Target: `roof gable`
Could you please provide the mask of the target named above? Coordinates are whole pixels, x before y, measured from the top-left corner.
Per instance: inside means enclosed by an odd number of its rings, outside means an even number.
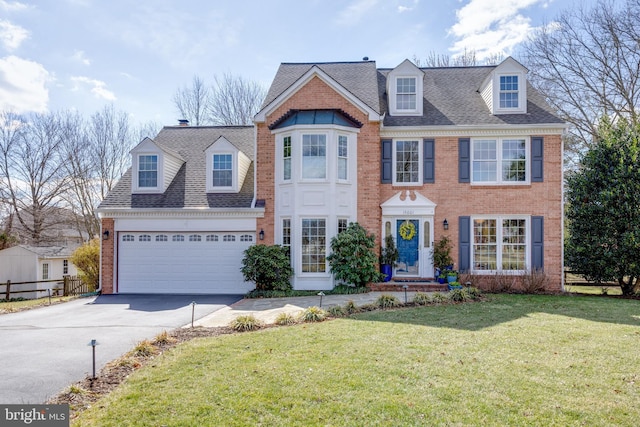
[[[254,118],[254,122],[264,122],[267,115],[277,108],[311,80],[316,77],[328,85],[354,105],[369,116],[370,120],[379,120],[379,101],[377,79],[375,63],[371,61],[347,63],[288,64],[282,63],[273,81],[261,110]]]

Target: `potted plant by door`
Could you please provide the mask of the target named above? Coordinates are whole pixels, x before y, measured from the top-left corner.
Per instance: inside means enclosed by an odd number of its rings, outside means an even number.
[[[441,276],[443,273],[446,278],[446,270],[453,270],[453,260],[450,253],[452,246],[450,239],[446,236],[443,236],[435,243],[433,251],[433,257],[434,267],[439,269]]]
[[[397,265],[397,261],[399,257],[399,253],[395,244],[394,239],[392,235],[387,235],[385,238],[385,245],[381,249],[380,261],[381,267],[381,272],[385,275],[384,282],[391,280],[393,268]]]

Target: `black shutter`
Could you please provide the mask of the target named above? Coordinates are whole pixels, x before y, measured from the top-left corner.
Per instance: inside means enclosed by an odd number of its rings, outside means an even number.
[[[531,219],[532,250],[531,257],[531,266],[532,270],[544,270],[544,216],[533,216]]]
[[[531,137],[531,182],[543,182],[544,159],[543,146],[543,137]]]
[[[465,272],[471,269],[470,261],[471,249],[471,224],[469,216],[459,216],[459,245],[458,270],[461,272]]]
[[[435,139],[423,139],[423,183],[435,183]]]
[[[460,138],[459,141],[458,153],[459,155],[459,183],[470,183],[470,138]]]
[[[392,183],[392,140],[386,139],[381,141],[381,183]]]

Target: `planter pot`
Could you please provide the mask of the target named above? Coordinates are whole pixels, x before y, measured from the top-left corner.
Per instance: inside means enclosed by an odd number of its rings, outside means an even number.
[[[381,265],[381,273],[385,275],[384,282],[387,282],[391,280],[392,274],[392,266],[390,265],[385,264]]]
[[[447,281],[446,280],[445,278],[438,278],[438,283],[443,284]]]
[[[463,289],[463,286],[461,285],[450,285],[449,283],[448,287],[448,291],[449,289],[450,291],[456,289]]]
[[[457,280],[457,276],[447,276],[447,282],[449,283],[456,282]]]

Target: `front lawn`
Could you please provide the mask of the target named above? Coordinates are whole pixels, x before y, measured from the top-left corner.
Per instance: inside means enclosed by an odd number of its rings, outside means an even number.
[[[366,426],[442,425],[635,426],[640,423],[640,373],[636,365],[640,340],[640,301],[598,297],[497,295],[484,302],[363,313],[350,318],[195,340],[174,348],[136,373],[121,387],[80,416],[74,426],[139,426],[162,425],[180,426],[237,425],[293,426],[297,425]]]
[[[0,300],[0,314],[10,313],[20,311],[36,308],[69,301],[76,298],[75,296],[52,296],[50,300],[48,297],[35,299],[11,300],[8,301],[4,300]]]

